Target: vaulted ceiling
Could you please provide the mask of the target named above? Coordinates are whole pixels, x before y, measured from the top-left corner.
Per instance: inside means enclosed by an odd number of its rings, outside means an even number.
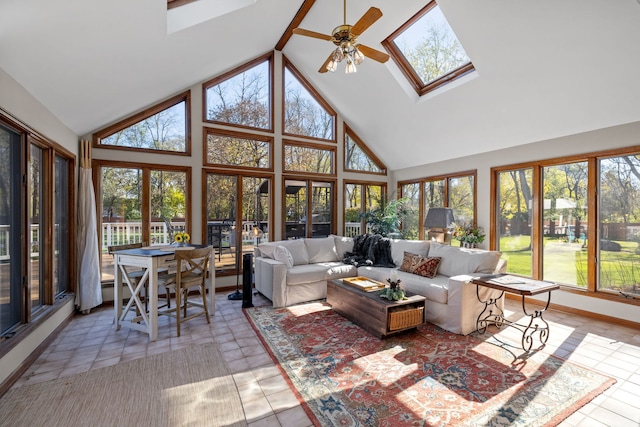
[[[345,75],[343,65],[334,74],[316,72],[333,47],[329,42],[293,35],[282,51],[358,133],[391,170],[488,151],[640,120],[640,0],[568,0],[558,1],[468,0],[438,0],[441,8],[477,70],[454,84],[419,98],[391,59],[384,65],[367,59],[355,74]],[[304,0],[201,0],[174,10],[197,6],[198,24],[187,26],[189,16],[171,17],[168,24],[166,0],[1,0],[0,5],[0,66],[78,135],[83,135],[273,49],[302,5]],[[423,7],[428,0],[350,0],[347,4],[347,22],[353,24],[371,5],[380,8],[385,15],[364,33],[359,41],[384,52],[380,42]],[[343,0],[320,0],[315,2],[299,26],[326,34],[342,22]]]

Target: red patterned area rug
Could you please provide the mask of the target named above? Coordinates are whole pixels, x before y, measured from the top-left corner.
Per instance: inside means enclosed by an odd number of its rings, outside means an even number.
[[[611,386],[616,380],[557,357],[541,352],[534,353],[524,360],[514,358],[511,352],[472,335],[463,336],[450,333],[428,323],[417,330],[380,340],[334,312],[325,303],[316,302],[287,308],[257,307],[244,310],[275,361],[287,376],[293,389],[316,425],[321,426],[554,426]]]

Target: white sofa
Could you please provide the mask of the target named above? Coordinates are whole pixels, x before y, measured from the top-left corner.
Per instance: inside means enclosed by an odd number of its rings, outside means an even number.
[[[353,250],[353,239],[339,236],[330,236],[326,238],[302,239],[264,243],[255,249],[255,289],[272,301],[274,307],[282,307],[309,301],[326,298],[327,281],[346,277],[363,276],[383,282],[390,277],[390,267],[356,266],[342,263],[344,253]],[[433,279],[406,272],[397,271],[403,289],[426,297],[426,320],[449,331],[465,335],[476,330],[477,317],[485,306],[478,301],[475,285],[468,283],[474,277],[506,271],[506,263],[499,252],[459,248],[428,241],[392,239],[391,244],[391,255],[396,266],[400,267],[405,252],[442,259],[437,274]],[[497,298],[501,292],[481,287],[479,291],[482,298]]]

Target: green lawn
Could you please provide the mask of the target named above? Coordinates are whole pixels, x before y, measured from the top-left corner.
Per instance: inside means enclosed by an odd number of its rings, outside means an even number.
[[[545,237],[543,259],[544,279],[586,288],[587,266],[587,249],[578,243],[569,243],[560,239],[554,239]],[[601,256],[600,288],[616,290],[627,292],[640,292],[640,253],[637,253],[639,243],[632,241],[618,241],[622,248],[620,252],[601,251]],[[530,236],[503,236],[500,242],[500,247],[504,257],[508,262],[507,268],[508,272],[525,276],[531,276],[532,253],[530,247]]]

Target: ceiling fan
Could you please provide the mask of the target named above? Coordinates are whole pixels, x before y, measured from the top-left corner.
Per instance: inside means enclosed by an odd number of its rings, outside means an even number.
[[[353,26],[346,23],[346,0],[344,0],[344,24],[338,26],[332,31],[332,35],[328,35],[300,28],[293,29],[293,33],[296,34],[329,41],[333,42],[337,47],[329,56],[318,71],[322,73],[329,71],[334,72],[337,68],[337,64],[344,59],[347,64],[345,72],[349,74],[357,71],[356,66],[363,62],[365,56],[381,63],[385,62],[390,58],[387,54],[362,44],[357,43],[357,38],[382,16],[382,12],[377,7],[371,7]]]

